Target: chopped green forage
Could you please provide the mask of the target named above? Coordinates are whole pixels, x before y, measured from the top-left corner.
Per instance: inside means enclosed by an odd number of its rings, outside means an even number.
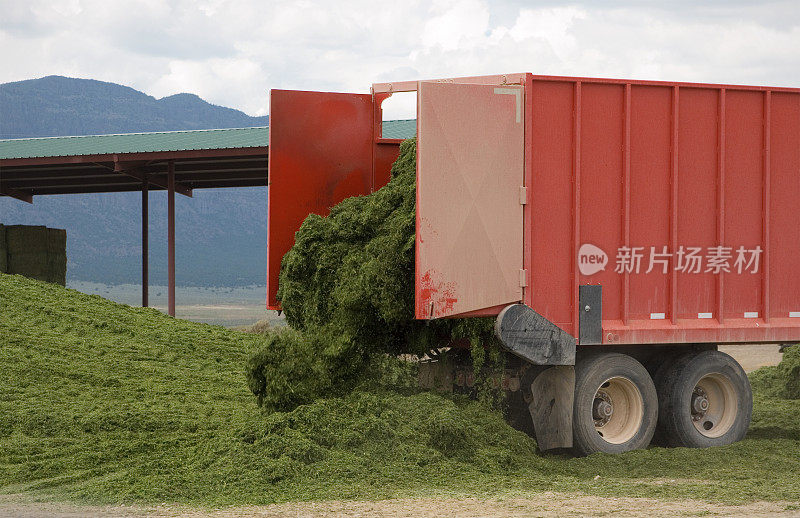
[[[248,363],[248,381],[260,404],[270,410],[288,410],[323,396],[345,394],[367,375],[366,363],[376,354],[422,354],[449,344],[451,337],[463,338],[485,345],[491,345],[493,319],[481,319],[418,321],[414,319],[415,215],[416,192],[416,140],[403,141],[398,159],[392,166],[390,183],[370,195],[348,198],[332,208],[328,217],[309,215],[295,236],[295,245],[283,258],[278,295],[290,326],[296,330],[272,335],[264,347],[251,357]]]
[[[786,399],[800,399],[800,345],[795,345],[785,349],[784,355],[782,361],[776,366],[763,367],[751,375],[751,381],[754,389],[758,389],[774,397]]]

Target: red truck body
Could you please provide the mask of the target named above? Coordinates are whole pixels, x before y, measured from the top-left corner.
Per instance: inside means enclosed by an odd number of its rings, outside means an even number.
[[[516,74],[431,82],[375,84],[371,95],[272,91],[269,165],[268,306],[275,309],[279,264],[306,214],[323,213],[344,197],[369,193],[385,184],[400,141],[382,138],[380,102],[396,91],[418,91],[417,318],[494,315],[509,304],[522,302],[579,340],[583,305],[580,286],[602,286],[601,334],[591,344],[632,344],[782,342],[800,341],[800,89],[557,77]]]

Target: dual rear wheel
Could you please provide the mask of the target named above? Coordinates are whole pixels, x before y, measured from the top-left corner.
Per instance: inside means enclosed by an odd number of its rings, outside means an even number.
[[[618,353],[602,353],[583,358],[576,364],[575,397],[573,409],[573,451],[580,456],[597,452],[618,453],[647,447],[656,433],[660,442],[671,446],[704,447],[729,444],[743,438],[748,428],[752,411],[752,394],[747,376],[736,361],[726,354],[716,351],[706,351],[699,353],[689,353],[661,365],[655,376],[655,382],[643,365],[630,356]]]
[[[726,445],[743,439],[749,426],[752,413],[752,393],[748,378],[739,364],[728,355],[717,351],[706,351],[698,353],[690,353],[676,359],[667,366],[661,376],[657,376],[659,397],[659,436],[667,446],[705,447]]]

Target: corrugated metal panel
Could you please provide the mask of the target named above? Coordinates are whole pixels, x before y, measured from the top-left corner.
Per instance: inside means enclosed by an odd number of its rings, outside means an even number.
[[[220,149],[268,146],[268,127],[245,128],[141,133],[89,136],[58,137],[0,140],[0,159],[113,154],[210,149]]]
[[[269,127],[243,128],[182,131],[104,135],[36,138],[0,140],[0,159],[115,154],[212,149],[224,149],[268,146]],[[385,121],[383,128],[384,138],[405,138],[414,137],[416,130],[416,120],[411,120]]]
[[[413,137],[416,135],[416,119],[411,119],[409,120],[402,120],[384,121],[382,125],[382,138],[398,138],[405,139]]]

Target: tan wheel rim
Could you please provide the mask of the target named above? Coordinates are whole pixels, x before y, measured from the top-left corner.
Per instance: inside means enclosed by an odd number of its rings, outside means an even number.
[[[597,390],[594,398],[592,411],[596,432],[607,442],[613,444],[622,444],[632,439],[637,433],[641,426],[644,415],[644,404],[642,396],[636,385],[629,379],[622,377],[614,377],[605,381]]]
[[[719,373],[713,373],[705,376],[698,381],[693,391],[690,403],[690,409],[693,423],[696,429],[704,436],[710,438],[717,438],[728,432],[734,423],[738,412],[738,396],[733,384],[728,378]]]

